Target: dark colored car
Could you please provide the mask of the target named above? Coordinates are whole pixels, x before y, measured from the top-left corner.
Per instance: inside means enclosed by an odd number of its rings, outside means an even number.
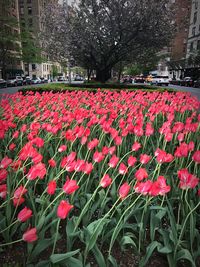
[[[194,81],[194,83],[193,87],[198,88],[200,88],[200,78],[198,78],[198,79]]]
[[[184,79],[180,81],[180,85],[182,86],[193,87],[194,84],[194,80],[190,77],[185,77]]]
[[[141,76],[138,76],[134,78],[134,83],[144,83],[145,81],[145,77]]]
[[[31,79],[28,75],[27,77],[23,77],[23,85],[30,85],[31,83]]]
[[[0,88],[4,88],[7,87],[7,83],[4,79],[0,79]]]
[[[127,76],[123,77],[123,83],[132,83],[132,78],[130,76]]]

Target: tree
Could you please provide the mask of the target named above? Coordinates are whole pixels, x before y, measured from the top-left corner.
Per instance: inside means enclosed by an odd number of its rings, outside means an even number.
[[[104,82],[110,78],[111,74],[111,70],[116,64],[127,61],[131,58],[135,59],[142,55],[149,50],[158,51],[168,44],[171,39],[173,26],[172,22],[172,10],[169,4],[170,0],[142,0],[81,0],[73,8],[66,5],[58,5],[56,9],[52,4],[48,6],[44,14],[42,39],[47,52],[53,58],[65,60],[72,57],[78,65],[88,70],[88,76],[92,70],[96,70],[96,80]]]
[[[12,7],[12,2],[8,0],[9,1],[0,1],[0,26],[1,24],[0,31],[0,68],[2,71],[2,76],[5,80],[6,78],[6,69],[8,65],[12,62],[20,59],[21,53],[20,40],[19,27],[17,19],[15,17],[9,16],[9,12]]]
[[[69,18],[68,13],[69,7],[65,4],[61,5],[61,4],[50,2],[44,9],[42,15],[41,21],[42,27],[39,37],[43,50],[50,56],[51,60],[53,60],[66,65],[67,60],[69,57],[68,43],[69,33]]]
[[[111,74],[111,70],[119,61],[127,61],[131,55],[132,57],[144,54],[144,51],[153,49],[158,51],[168,44],[172,34],[171,9],[166,0],[153,0],[150,2],[146,0],[81,0],[78,6],[74,10],[73,16],[71,16],[71,27],[69,33],[69,44],[70,53],[78,64],[83,67],[96,70],[96,77],[98,81],[104,82],[110,78]]]
[[[22,60],[27,64],[28,68],[28,77],[29,75],[29,64],[34,62],[35,63],[41,63],[42,61],[41,49],[40,48],[37,40],[33,35],[32,37],[31,33],[22,27],[21,28],[21,33],[22,51]]]

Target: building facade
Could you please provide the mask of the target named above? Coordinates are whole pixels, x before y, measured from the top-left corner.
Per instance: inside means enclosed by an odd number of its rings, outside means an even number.
[[[20,34],[19,19],[18,4],[18,0],[9,0],[8,2],[0,1],[0,12],[1,24],[0,35],[2,39],[0,41],[0,77],[6,79],[13,76],[18,75],[23,75],[23,66],[21,58],[21,47]],[[12,41],[8,40],[11,39]]]
[[[191,9],[190,21],[188,38],[187,45],[187,52],[186,56],[187,62],[187,66],[185,74],[185,76],[189,76],[195,78],[196,78],[200,77],[200,0],[192,0]]]
[[[43,26],[41,20],[43,10],[45,7],[45,5],[51,2],[58,3],[58,0],[48,0],[50,1],[44,0],[18,0],[19,6],[19,12],[20,22],[21,28],[29,32],[40,47],[38,36]],[[47,54],[41,51],[41,58],[42,62],[38,63],[37,62],[25,63],[24,64],[25,75],[29,75],[31,78],[38,77],[51,78],[52,76],[52,66],[56,66],[58,70],[58,74],[62,72],[62,68],[59,64],[55,62],[51,62]]]
[[[187,44],[189,29],[190,21],[190,17],[192,0],[176,0],[174,1],[175,5],[175,18],[176,31],[173,39],[172,40],[170,50],[170,60],[168,63],[169,67],[170,77],[174,79],[182,79],[184,76],[184,74],[186,66],[186,60],[185,62],[187,51]]]

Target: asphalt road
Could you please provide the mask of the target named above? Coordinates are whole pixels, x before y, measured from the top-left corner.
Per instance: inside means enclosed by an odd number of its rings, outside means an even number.
[[[172,85],[171,84],[167,87],[172,88],[178,91],[190,92],[193,96],[196,96],[199,100],[200,102],[200,88],[187,87]],[[4,93],[12,94],[16,93],[19,89],[24,88],[29,88],[32,86],[28,85],[27,86],[11,87],[4,88],[0,88],[0,94],[6,94]],[[38,87],[38,86],[40,87],[44,85],[42,84],[37,84],[39,85],[34,85],[34,87]],[[81,83],[83,82],[77,82],[73,81],[72,83],[77,83],[75,84]]]

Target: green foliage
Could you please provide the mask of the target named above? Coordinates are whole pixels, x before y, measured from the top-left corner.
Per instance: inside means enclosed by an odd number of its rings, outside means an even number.
[[[26,63],[28,64],[33,62],[36,63],[41,63],[42,61],[41,50],[39,47],[38,40],[34,37],[32,35],[29,31],[21,27],[21,33],[22,51],[22,60]]]

